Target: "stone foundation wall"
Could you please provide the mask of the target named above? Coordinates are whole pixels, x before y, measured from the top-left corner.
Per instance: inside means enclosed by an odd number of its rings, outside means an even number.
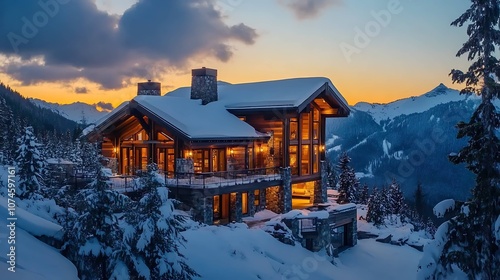
[[[267,209],[276,213],[282,213],[283,201],[280,188],[282,188],[281,186],[277,186],[275,187],[271,187],[266,189],[266,209]]]
[[[255,195],[253,191],[249,191],[251,192],[248,192],[248,215],[253,217],[256,212],[256,208],[254,203],[255,199]]]
[[[292,183],[291,174],[291,169],[292,168],[288,167],[287,168],[283,168],[281,171],[282,181],[283,181],[282,185],[280,189],[282,195],[283,207],[280,209],[283,209],[283,213],[286,213],[292,210],[292,192],[291,181]]]
[[[267,189],[260,189],[259,194],[259,204],[257,208],[256,207],[256,212],[262,211],[266,209],[267,207],[266,203],[267,199]]]

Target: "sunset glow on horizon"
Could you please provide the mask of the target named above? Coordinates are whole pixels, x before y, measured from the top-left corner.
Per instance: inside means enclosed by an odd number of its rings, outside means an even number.
[[[110,32],[124,38],[109,42],[87,54],[88,47],[80,50],[77,42],[53,51],[48,42],[58,34],[73,38],[70,33],[81,29],[62,24],[63,20],[69,20],[76,11],[72,2],[58,7],[61,13],[48,18],[46,25],[39,27],[36,35],[26,43],[18,43],[19,52],[12,52],[12,40],[4,40],[0,44],[0,81],[27,97],[65,104],[79,101],[87,103],[108,102],[115,106],[136,96],[136,83],[150,79],[163,83],[162,93],[166,93],[177,88],[190,85],[192,68],[206,67],[218,69],[218,80],[237,83],[317,76],[329,78],[352,106],[361,101],[383,103],[428,92],[441,83],[449,87],[460,89],[463,85],[453,85],[448,74],[452,68],[466,69],[467,61],[454,56],[467,37],[465,29],[453,27],[449,25],[470,3],[464,0],[422,1],[398,0],[362,1],[321,0],[310,6],[297,4],[296,0],[208,1],[224,15],[220,17],[206,16],[210,26],[198,33],[200,16],[186,11],[184,4],[154,0],[141,0],[134,6],[135,0],[83,0],[86,9],[78,9],[84,19],[85,13],[97,13],[102,21],[117,26],[89,36],[89,40]],[[5,9],[11,14],[3,16],[10,26],[0,27],[0,37],[13,32],[22,36],[23,17],[30,19],[40,9],[35,2],[31,8],[13,4]],[[155,25],[134,21],[145,13],[151,13],[151,19],[162,18],[162,22],[153,20]],[[148,45],[142,33],[147,33],[160,43],[156,48]],[[116,59],[101,49],[117,43]],[[186,26],[189,16],[196,16],[195,27]],[[156,5],[163,5],[156,11],[149,11]]]

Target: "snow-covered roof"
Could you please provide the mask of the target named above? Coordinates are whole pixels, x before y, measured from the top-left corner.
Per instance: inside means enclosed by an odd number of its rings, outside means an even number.
[[[147,96],[138,96],[133,99],[132,103],[136,103],[144,109],[155,115],[162,120],[183,132],[188,138],[195,139],[234,138],[261,138],[266,137],[266,134],[257,132],[253,127],[227,111],[221,103],[213,102],[206,105],[201,105],[201,100],[197,100],[168,96]]]
[[[218,88],[218,103],[222,104],[228,109],[242,109],[265,108],[298,107],[308,99],[312,94],[321,89],[326,83],[330,86],[338,100],[348,108],[348,104],[329,79],[322,77],[313,77],[311,78],[300,78],[270,81],[237,84],[219,83]],[[191,92],[191,87],[183,87],[166,94],[166,96],[183,97],[189,100]]]
[[[128,114],[131,108],[150,114],[186,137],[193,140],[232,139],[243,139],[264,138],[270,136],[256,130],[250,125],[229,112],[230,110],[245,109],[299,108],[326,89],[331,93],[338,104],[344,108],[343,112],[349,112],[348,104],[328,78],[302,78],[273,81],[238,84],[218,83],[218,100],[205,105],[201,105],[201,100],[191,100],[191,87],[179,88],[163,96],[136,96],[132,101],[123,103],[107,115],[95,123],[95,127],[88,127],[84,132],[84,136],[96,129],[103,129],[124,114]]]

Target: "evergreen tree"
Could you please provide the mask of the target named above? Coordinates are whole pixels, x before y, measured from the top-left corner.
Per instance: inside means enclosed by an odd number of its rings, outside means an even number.
[[[375,225],[379,226],[385,224],[384,220],[385,212],[383,199],[382,192],[378,191],[378,189],[374,188],[368,202],[368,209],[366,218],[367,222],[371,222]]]
[[[500,143],[496,133],[500,125],[500,116],[493,103],[500,97],[500,86],[497,81],[500,76],[500,62],[495,56],[500,44],[500,6],[497,0],[471,0],[472,4],[469,9],[451,24],[455,26],[467,25],[467,33],[469,38],[458,52],[457,57],[467,54],[468,60],[473,62],[467,72],[452,70],[451,74],[453,82],[466,83],[462,93],[476,93],[481,96],[481,103],[476,109],[468,123],[462,122],[458,124],[458,138],[468,137],[468,145],[457,154],[449,157],[454,164],[466,163],[468,169],[476,175],[476,183],[472,191],[472,196],[462,207],[458,215],[439,227],[438,232],[445,232],[436,240],[443,240],[441,255],[430,264],[421,264],[421,267],[434,267],[433,271],[420,273],[421,277],[429,279],[445,278],[453,272],[453,265],[457,266],[468,275],[469,279],[500,279],[500,236],[495,232],[500,213]]]
[[[111,259],[112,254],[115,249],[120,247],[121,240],[123,235],[117,219],[115,213],[123,209],[128,202],[128,198],[110,189],[107,177],[101,169],[98,157],[94,161],[94,166],[96,169],[96,178],[93,182],[89,184],[88,188],[80,191],[76,196],[77,203],[75,216],[73,220],[68,222],[65,234],[65,242],[63,249],[66,256],[75,264],[79,271],[81,280],[92,279],[109,279],[113,269]]]
[[[126,265],[130,268],[132,279],[191,279],[198,274],[187,265],[183,255],[179,252],[179,248],[185,240],[180,234],[184,227],[185,220],[184,216],[175,214],[172,201],[168,199],[168,189],[160,182],[157,165],[153,163],[148,165],[147,173],[140,179],[146,193],[138,203],[134,210],[128,213],[126,218],[128,225],[124,237],[124,246],[114,254],[116,267],[120,268]]]
[[[368,201],[370,197],[369,194],[369,187],[365,184],[362,189],[359,196],[359,200],[358,203],[366,205],[368,204]]]
[[[332,189],[337,189],[338,178],[337,173],[335,169],[335,165],[329,160],[327,160],[327,177],[328,187]]]
[[[76,167],[84,173],[89,174],[93,172],[94,170],[95,158],[97,158],[99,154],[99,152],[95,144],[87,141],[82,142],[81,155],[82,155],[80,165]]]
[[[21,136],[21,132],[19,123],[16,118],[15,118],[11,109],[3,97],[0,96],[0,163],[13,165],[16,155],[16,151],[18,146],[17,141]]]
[[[434,223],[430,217],[429,217],[425,225],[425,231],[430,235],[428,236],[433,237],[436,232],[436,227]]]
[[[348,203],[357,203],[357,196],[356,198],[358,184],[358,180],[356,179],[354,170],[349,166],[350,160],[351,160],[347,154],[348,153],[343,153],[340,158],[339,163],[340,176],[339,177],[339,196],[337,202],[341,204]]]
[[[416,212],[421,216],[423,216],[424,215],[425,201],[424,202],[425,196],[423,192],[422,184],[419,182],[417,185],[417,187],[414,193],[415,205]]]
[[[42,199],[41,192],[44,182],[42,175],[44,174],[44,169],[46,165],[45,161],[40,151],[42,145],[38,143],[38,141],[34,134],[32,127],[26,127],[23,136],[18,140],[19,146],[16,159],[18,167],[18,173],[20,178],[19,185],[17,189],[18,195],[21,199]]]
[[[387,207],[391,214],[400,215],[406,214],[407,208],[406,204],[404,200],[404,196],[400,188],[398,183],[394,180],[388,189],[388,203],[389,203],[388,207]]]
[[[81,143],[79,138],[76,138],[74,142],[72,144],[72,150],[70,154],[69,160],[75,164],[77,166],[82,166],[82,152]]]

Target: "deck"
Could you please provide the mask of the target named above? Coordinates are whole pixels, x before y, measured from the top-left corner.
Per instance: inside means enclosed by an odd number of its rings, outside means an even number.
[[[280,168],[262,168],[258,169],[217,172],[193,173],[177,173],[173,174],[165,173],[160,174],[158,179],[168,187],[174,189],[206,190],[215,191],[219,190],[222,191],[226,188],[243,187],[251,185],[276,185],[282,180],[281,175]],[[119,175],[110,177],[111,187],[115,190],[121,193],[126,193],[139,191],[142,187],[140,183],[139,176]]]

